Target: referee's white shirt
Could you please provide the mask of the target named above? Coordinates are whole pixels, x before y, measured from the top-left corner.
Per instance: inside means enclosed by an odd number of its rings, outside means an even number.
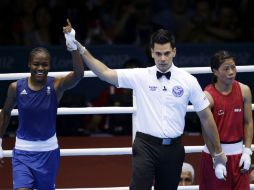
[[[119,88],[128,88],[133,89],[136,99],[136,103],[137,109],[135,117],[136,130],[156,137],[165,138],[169,137],[174,138],[183,134],[185,123],[185,117],[189,100],[192,104],[196,112],[200,111],[208,107],[209,103],[196,78],[184,70],[179,68],[173,64],[169,70],[171,73],[170,81],[164,76],[157,80],[156,73],[158,70],[156,66],[145,68],[140,68],[117,70]]]

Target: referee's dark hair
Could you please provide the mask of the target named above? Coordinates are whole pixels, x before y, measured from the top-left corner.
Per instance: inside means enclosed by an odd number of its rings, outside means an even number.
[[[171,32],[167,30],[163,29],[160,29],[158,30],[152,34],[150,43],[150,47],[153,48],[155,43],[162,44],[170,43],[172,48],[175,48],[175,38]]]

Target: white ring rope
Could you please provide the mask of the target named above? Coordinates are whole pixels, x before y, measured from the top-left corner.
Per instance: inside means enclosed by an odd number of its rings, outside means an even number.
[[[60,107],[62,108],[58,108],[57,113],[59,115],[66,115],[73,114],[71,115],[80,114],[123,114],[134,113],[136,112],[136,108],[134,107],[90,107],[78,108],[74,108]],[[187,108],[188,113],[189,112],[193,112],[195,111],[193,106],[191,105],[190,104]],[[18,115],[18,111],[17,109],[13,109],[11,113],[12,116],[16,116]],[[252,110],[254,110],[254,104],[252,104]]]
[[[60,107],[62,108],[58,108],[57,113],[58,115],[81,114],[122,114],[135,113],[136,109],[137,108],[131,107],[92,107],[78,108],[74,108]],[[194,112],[194,108],[191,104],[187,107],[187,111],[190,112]],[[12,116],[16,116],[18,115],[18,111],[17,109],[13,109],[11,113]],[[252,104],[252,110],[254,110],[254,104]]]
[[[77,149],[62,149],[60,150],[61,156],[97,156],[116,155],[131,155],[132,153],[131,147],[126,147],[124,148],[95,148]],[[203,146],[184,146],[185,150],[185,153],[197,153],[202,152],[203,148]],[[12,157],[12,150],[4,150],[3,153],[4,157]],[[251,148],[254,152],[254,143],[251,147]]]
[[[59,115],[63,115],[86,114],[118,114],[131,113],[135,113],[136,109],[137,108],[131,107],[94,107],[74,108],[60,107],[62,108],[58,108],[57,113]],[[18,115],[18,111],[17,109],[13,109],[11,113],[12,116],[16,116]]]
[[[64,189],[56,189],[59,190],[129,190],[129,187],[111,187],[109,188],[80,188]],[[199,186],[197,185],[193,186],[180,186],[179,185],[178,190],[198,190],[199,188]],[[154,188],[151,189],[154,190]]]
[[[131,155],[132,153],[131,146],[126,148],[100,148],[78,149],[61,149],[61,156],[94,156],[117,155]],[[78,114],[110,114],[131,113],[135,113],[136,109],[135,107],[97,107],[75,108],[67,108],[63,107],[58,109],[57,115]],[[30,73],[7,73],[5,74],[0,74],[0,80],[15,80],[26,77],[30,76]],[[200,74],[211,73],[210,67],[186,67],[181,69],[183,69],[192,74]],[[68,190],[128,190],[128,187],[112,187],[108,188],[72,188]],[[201,152],[204,146],[185,146],[185,153],[194,153]],[[237,66],[237,72],[254,72],[254,66]],[[194,186],[179,186],[177,190],[198,190],[200,186],[196,185]],[[60,76],[68,74],[70,72],[49,72],[49,76]],[[12,150],[3,150],[3,157],[12,157]],[[91,71],[85,71],[85,77],[98,77]],[[11,113],[12,116],[17,116],[19,111],[15,108]],[[187,109],[188,112],[192,112],[195,110],[191,104]],[[254,184],[250,184],[251,190],[254,190]],[[250,149],[254,150],[254,145],[252,145]],[[254,108],[254,104],[252,104],[252,111]],[[60,190],[67,190],[65,189],[57,189]]]
[[[129,187],[110,187],[108,188],[79,188],[63,189],[56,189],[59,190],[129,190]],[[199,190],[199,186],[198,185],[194,185],[192,186],[180,186],[179,185],[178,190]],[[251,190],[254,190],[254,184],[250,184],[250,186]],[[154,190],[154,188],[151,189]]]
[[[0,80],[15,80],[26,77],[30,76],[30,73],[6,73],[4,74],[0,74]],[[209,67],[180,67],[183,69],[192,74],[202,74],[211,73],[211,68]],[[237,66],[237,72],[253,72],[254,70],[254,66]],[[67,71],[63,72],[49,72],[49,76],[60,76],[68,74],[71,71]],[[91,71],[85,71],[84,77],[98,77]],[[121,70],[123,69],[118,69]]]

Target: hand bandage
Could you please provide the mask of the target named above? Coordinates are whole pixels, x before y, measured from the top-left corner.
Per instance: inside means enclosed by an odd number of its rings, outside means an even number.
[[[214,168],[219,164],[221,164],[225,166],[227,161],[227,158],[225,154],[223,153],[225,152],[222,152],[213,156],[213,162]]]
[[[215,170],[215,174],[218,179],[225,179],[225,178],[227,175],[226,166],[227,158],[225,154],[223,153],[225,152],[221,152],[221,153],[214,155],[213,160],[213,165]]]
[[[215,174],[218,179],[225,179],[225,178],[227,175],[227,173],[225,165],[221,164],[217,164],[215,168]]]
[[[3,158],[3,154],[2,143],[2,138],[0,138],[0,159]]]
[[[239,164],[239,167],[243,166],[244,171],[245,170],[249,170],[250,169],[251,161],[252,150],[249,148],[244,148],[242,154]]]
[[[85,52],[86,48],[83,46],[76,40],[75,42],[77,46],[77,48],[79,52],[81,55]]]
[[[68,51],[72,51],[77,50],[77,46],[75,42],[75,30],[73,29],[71,29],[71,32],[63,34],[65,35],[67,49]]]

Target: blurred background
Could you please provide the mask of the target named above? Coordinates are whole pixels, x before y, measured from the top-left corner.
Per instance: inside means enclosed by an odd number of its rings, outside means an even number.
[[[48,48],[51,54],[52,60],[51,71],[70,71],[72,66],[70,53],[66,50],[64,36],[61,28],[66,25],[66,19],[69,18],[76,33],[76,39],[86,46],[92,54],[113,69],[119,69],[137,67],[145,67],[155,65],[151,59],[149,46],[150,36],[154,31],[160,28],[168,29],[175,35],[177,52],[174,64],[179,67],[209,67],[209,57],[216,51],[225,49],[236,55],[237,65],[253,65],[254,55],[254,0],[248,0],[144,0],[83,0],[79,1],[55,0],[0,0],[0,73],[16,73],[29,72],[27,66],[28,54],[33,47],[42,46]],[[107,114],[96,115],[66,115],[57,117],[57,134],[60,138],[61,147],[67,148],[98,147],[114,147],[117,141],[117,146],[131,146],[132,138],[132,128],[131,114]],[[66,92],[60,103],[59,107],[118,106],[132,106],[132,92],[128,90],[118,89],[96,78],[84,78],[76,87]],[[192,142],[196,145],[202,145],[200,123],[195,113],[186,113],[185,136],[197,136],[198,140],[183,141],[188,145]],[[254,74],[250,73],[237,73],[237,79],[250,86],[253,94],[254,84]],[[18,118],[13,115],[5,136],[14,138],[18,122]],[[130,157],[122,164],[126,168],[115,167],[126,171],[127,178],[112,185],[127,185],[130,174]],[[12,81],[1,81],[0,100],[0,108],[3,108],[8,86]],[[211,74],[195,74],[202,87],[211,82]],[[198,168],[197,157],[186,157],[187,161],[191,162],[197,170]],[[85,137],[94,137],[95,140],[78,141],[77,139]],[[70,176],[66,177],[60,176],[62,182],[68,183]],[[94,178],[90,170],[88,178],[98,179],[98,172]],[[10,149],[14,145],[11,139],[6,147]],[[118,139],[111,139],[109,144],[105,137],[115,137]],[[80,164],[76,167],[75,173],[79,174]],[[88,160],[84,170],[89,170]],[[61,140],[65,138],[76,137],[71,140]],[[110,179],[100,180],[104,183]],[[79,142],[75,146],[73,141]],[[87,142],[94,142],[93,146]],[[102,161],[93,161],[97,164]],[[93,183],[86,186],[94,186]],[[123,137],[122,141],[118,137]],[[71,163],[80,163],[75,161]]]

